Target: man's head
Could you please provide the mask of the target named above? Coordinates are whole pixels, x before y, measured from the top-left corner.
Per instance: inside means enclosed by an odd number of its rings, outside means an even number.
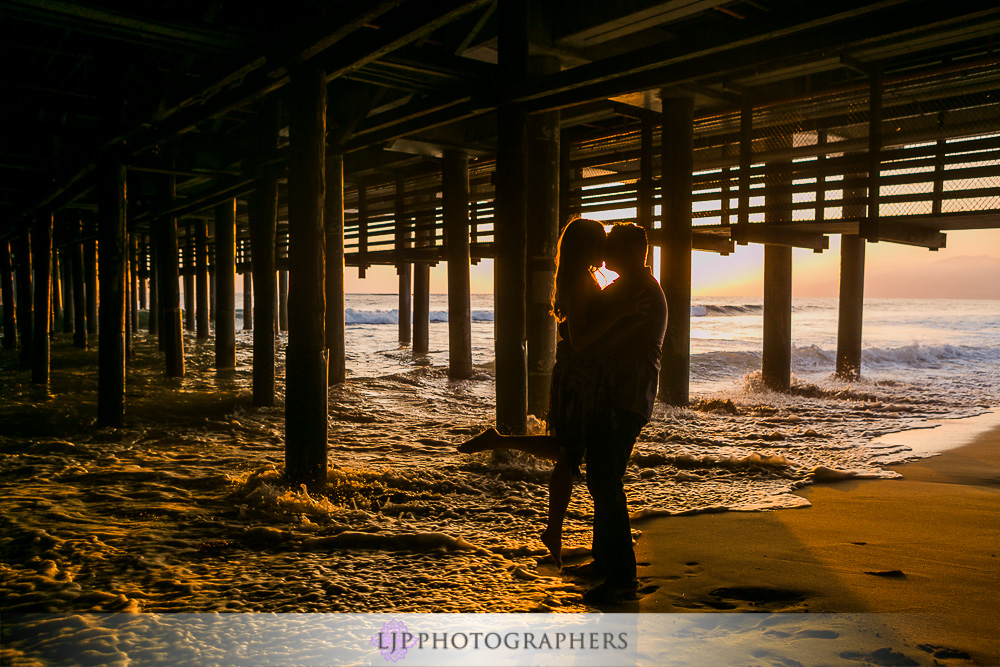
[[[608,268],[616,273],[623,274],[642,269],[645,265],[648,241],[645,231],[642,227],[630,223],[613,226],[608,234],[605,249],[605,262]]]

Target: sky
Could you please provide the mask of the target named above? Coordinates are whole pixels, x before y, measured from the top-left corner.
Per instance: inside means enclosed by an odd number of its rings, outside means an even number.
[[[946,248],[937,251],[885,242],[866,245],[866,296],[890,298],[1000,298],[1000,229],[948,231]],[[736,246],[736,252],[726,257],[713,253],[697,251],[692,254],[692,296],[761,296],[763,292],[763,245]],[[830,248],[821,254],[804,249],[793,249],[793,297],[836,297],[839,290],[839,235],[830,235]],[[358,279],[358,269],[347,267],[345,284],[347,293],[397,293],[398,278],[394,267],[374,266],[369,268],[365,280]],[[471,288],[473,293],[493,293],[493,260],[485,259],[471,267]],[[447,264],[443,262],[431,269],[431,293],[447,293]]]

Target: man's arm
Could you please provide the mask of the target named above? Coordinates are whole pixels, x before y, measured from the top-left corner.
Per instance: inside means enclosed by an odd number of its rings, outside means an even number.
[[[666,320],[666,309],[665,298],[657,283],[654,290],[650,285],[641,285],[640,290],[635,290],[630,294],[624,293],[624,287],[620,286],[613,292],[607,293],[614,288],[616,283],[612,283],[605,290],[606,296],[613,299],[627,298],[638,299],[644,291],[650,300],[645,312],[625,317],[617,321],[616,325],[610,328],[606,332],[583,349],[586,354],[600,354],[614,349],[625,343],[637,332],[649,326],[659,318]]]

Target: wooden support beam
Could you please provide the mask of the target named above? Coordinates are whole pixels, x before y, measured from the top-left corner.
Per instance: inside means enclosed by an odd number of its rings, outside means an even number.
[[[86,296],[86,326],[88,335],[94,335],[98,333],[98,298],[97,243],[92,239],[83,242],[83,261]]]
[[[182,272],[184,289],[184,330],[194,333],[196,329],[196,288],[195,284],[196,272],[196,264],[195,259],[196,251],[194,227],[195,223],[189,222],[185,225],[185,239],[183,253],[183,268]]]
[[[836,368],[836,375],[843,380],[856,381],[861,377],[864,276],[865,266],[865,240],[856,235],[842,235],[841,240],[841,257]]]
[[[367,189],[364,184],[359,184],[357,188],[358,227],[357,250],[359,273],[359,278],[363,279],[365,277],[366,265],[366,257],[368,250],[368,218]]]
[[[118,428],[122,426],[125,409],[125,388],[127,268],[126,209],[126,178],[124,164],[119,155],[106,152],[98,166],[98,192],[100,247],[100,322],[97,426]]]
[[[880,235],[880,213],[879,209],[880,199],[881,169],[883,101],[882,68],[880,63],[872,63],[869,72],[870,89],[869,96],[868,149],[867,159],[868,170],[867,214],[861,225],[861,236],[870,242],[878,242]]]
[[[457,151],[449,151],[444,154],[442,169],[443,218],[447,259],[449,354],[449,377],[456,379],[469,379],[472,375],[471,290],[470,280],[469,203],[469,171],[468,154]]]
[[[568,69],[535,82],[521,83],[521,93],[514,95],[514,101],[527,103],[531,112],[558,109],[590,101],[614,97],[635,91],[680,84],[734,72],[757,71],[775,67],[784,59],[844,50],[848,44],[887,39],[922,29],[936,22],[966,17],[973,12],[993,12],[988,2],[978,2],[974,9],[945,3],[929,6],[926,12],[899,12],[893,15],[891,32],[887,34],[885,20],[874,20],[872,14],[883,13],[906,0],[893,0],[888,3],[852,3],[850,7],[832,6],[825,3],[797,5],[793,10],[735,24],[709,36],[696,32],[670,42],[669,46],[658,44]]]
[[[19,361],[20,370],[30,370],[32,365],[32,349],[34,318],[33,309],[33,301],[31,249],[31,231],[25,231],[13,241],[17,298],[17,321],[20,346]]]
[[[289,271],[285,269],[278,269],[277,295],[278,301],[277,311],[278,323],[278,332],[288,331],[289,312],[288,305],[289,277]]]
[[[203,220],[198,220],[194,226],[194,265],[196,289],[196,319],[195,326],[197,339],[208,339],[210,334],[209,289],[209,273],[207,243],[207,223]]]
[[[130,287],[128,305],[128,311],[130,323],[130,331],[133,336],[138,330],[138,313],[140,300],[144,306],[145,298],[144,292],[140,292],[140,282],[138,269],[140,256],[139,257],[138,234],[134,232],[128,235],[129,251],[129,269]]]
[[[645,229],[648,239],[654,227],[655,215],[655,191],[656,187],[653,170],[654,154],[654,139],[655,113],[642,113],[641,118],[639,183],[637,185],[637,224]],[[647,264],[651,266],[653,261],[652,242],[647,250]]]
[[[51,298],[50,337],[54,338],[56,330],[56,320],[63,320],[63,300],[61,274],[61,268],[59,260],[59,252],[53,248],[51,255],[50,278],[51,288]]]
[[[62,331],[66,334],[73,334],[74,315],[72,266],[70,256],[71,253],[69,247],[64,247],[60,252],[60,259],[61,281],[63,296],[63,310]],[[4,244],[0,244],[0,254],[4,249]]]
[[[277,218],[277,176],[267,168],[257,180],[256,188],[250,200],[249,217],[251,244],[253,290],[255,294],[253,318],[253,405],[260,407],[271,407],[275,405],[275,364],[276,306],[274,296],[276,289],[275,249]],[[277,141],[276,115],[272,112],[261,120],[261,142],[268,145]]]
[[[184,353],[184,344],[179,289],[179,254],[176,218],[169,216],[159,220],[157,225],[159,240],[155,254],[158,271],[157,281],[158,287],[160,341],[165,352],[167,377],[181,377],[185,374]],[[161,181],[165,189],[163,198],[171,203],[176,196],[175,176],[165,176]]]
[[[228,52],[247,46],[250,36],[234,30],[209,30],[199,26],[152,20],[110,10],[59,0],[11,0],[0,7],[0,15],[39,24],[97,36],[103,39],[112,39],[148,47],[153,45],[165,48],[174,48],[186,51]]]
[[[757,243],[772,246],[796,247],[810,249],[817,253],[829,248],[829,238],[824,234],[793,230],[794,225],[785,225],[777,224],[773,225],[767,224],[750,224],[742,233],[743,243]]]
[[[878,240],[913,246],[924,247],[935,251],[946,247],[946,234],[934,229],[895,221],[880,220],[878,230],[879,235]]]
[[[693,99],[689,97],[671,97],[662,92],[661,183],[662,240],[660,283],[663,287],[668,309],[668,324],[663,344],[658,393],[659,399],[671,405],[683,406],[689,403],[690,367],[691,251],[692,247],[691,210],[693,157]]]
[[[115,428],[122,427],[126,406],[126,363],[129,345],[129,253],[126,220],[126,173],[123,146],[116,145],[98,155],[97,172],[98,228],[100,280],[99,312],[97,426]],[[99,65],[101,107],[98,118],[99,136],[110,136],[120,129],[125,108],[121,60],[102,53]]]
[[[548,414],[552,371],[555,361],[557,326],[551,311],[551,296],[554,283],[555,258],[560,228],[560,112],[549,112],[528,117],[526,129],[526,182],[525,187],[526,213],[527,293],[526,305],[527,375],[527,412],[541,418]],[[544,56],[533,56],[529,62],[532,75],[539,76],[558,71],[560,66],[558,59]]]
[[[160,320],[161,314],[159,298],[159,280],[157,257],[157,245],[154,234],[146,236],[149,262],[149,279],[148,320],[149,334],[157,336],[159,342],[161,333]],[[155,231],[156,225],[151,228]]]
[[[413,336],[412,351],[413,355],[425,355],[429,350],[429,271],[430,263],[417,262],[412,266],[413,280]],[[429,212],[420,209],[419,205],[414,212],[415,234],[414,244],[418,249],[433,242],[429,237],[430,230],[427,218],[433,216],[433,208]],[[433,249],[436,258],[438,249]]]
[[[291,74],[289,134],[290,148],[288,197],[290,289],[288,344],[286,350],[285,459],[286,475],[293,484],[306,484],[311,490],[325,487],[327,474],[328,388],[328,361],[325,330],[326,307],[325,290],[325,232],[324,228],[325,186],[326,84],[324,71],[310,62],[296,68]]]
[[[773,391],[787,391],[790,387],[791,373],[792,267],[792,249],[790,245],[771,244],[765,244],[764,261],[763,345],[761,359],[761,372],[764,385]],[[765,187],[765,221],[763,227],[769,227],[791,219],[792,202],[791,178],[786,164],[768,164],[769,177]],[[791,145],[791,136],[787,134],[777,140]],[[772,232],[771,236],[781,239],[785,234]]]
[[[216,308],[215,345],[215,368],[221,370],[230,370],[236,367],[235,329],[235,240],[236,200],[232,199],[226,204],[220,204],[215,209],[215,240]]]
[[[527,286],[526,217],[526,137],[527,111],[523,105],[504,103],[497,110],[497,145],[495,181],[494,220],[496,253],[495,270],[495,354],[496,428],[501,433],[510,435],[525,434],[527,427],[526,294]],[[498,40],[499,85],[514,85],[528,78],[528,0],[508,0],[498,4]]]
[[[750,174],[753,157],[753,103],[749,96],[743,95],[740,116],[739,167],[739,191],[737,224],[733,229],[731,236],[733,240],[741,245],[746,245],[750,242],[745,238],[745,233],[749,228],[750,192]]]
[[[72,241],[69,246],[70,265],[73,285],[74,315],[74,346],[83,349],[87,348],[88,342],[86,296],[84,273],[83,244],[78,241]],[[75,228],[76,236],[81,232],[81,226],[78,221],[71,225],[71,229]]]
[[[329,351],[329,365],[328,384],[338,384],[346,381],[346,342],[344,232],[345,223],[344,206],[344,168],[342,155],[328,155],[326,161],[326,191],[324,215],[326,258],[325,286],[327,307],[326,314],[326,346]]]
[[[731,239],[715,234],[692,232],[692,249],[702,251],[714,252],[723,255],[728,255],[734,252],[735,248],[735,243]]]
[[[245,331],[254,329],[253,304],[253,275],[252,271],[249,267],[244,270],[243,277],[243,330]]]
[[[0,243],[0,301],[3,307],[3,350],[16,350],[17,340],[16,322],[11,251],[9,242],[5,240]]]
[[[402,257],[403,252],[411,247],[411,233],[405,205],[405,180],[401,172],[396,172],[394,202],[395,224],[395,252],[399,260],[396,265],[399,280],[398,293],[398,320],[399,342],[404,345],[410,343],[412,336],[411,292],[412,278],[412,265]]]
[[[34,303],[33,310],[34,321],[31,342],[31,375],[33,384],[49,385],[50,351],[51,303],[52,288],[51,279],[52,235],[53,217],[51,213],[40,218],[33,227],[31,235],[31,250],[33,274],[32,282]]]

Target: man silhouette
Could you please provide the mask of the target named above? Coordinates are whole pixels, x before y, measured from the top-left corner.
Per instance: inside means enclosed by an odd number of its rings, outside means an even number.
[[[603,356],[609,381],[609,394],[605,409],[596,420],[586,447],[586,469],[587,485],[594,502],[593,553],[595,570],[605,574],[605,581],[585,594],[584,600],[595,603],[614,602],[635,597],[637,587],[636,566],[626,497],[622,481],[635,442],[642,428],[650,420],[655,400],[662,345],[666,327],[667,311],[663,292],[646,264],[647,238],[643,228],[630,224],[613,226],[608,236],[605,254],[606,267],[620,276],[604,290],[603,296],[610,300],[634,300],[641,305],[639,312],[621,319],[614,328],[595,345],[595,352]]]

